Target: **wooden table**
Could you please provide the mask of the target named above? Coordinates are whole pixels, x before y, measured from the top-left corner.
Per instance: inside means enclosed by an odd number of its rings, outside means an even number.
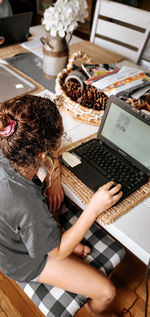
[[[69,46],[69,53],[70,57],[74,52],[81,50],[83,51],[93,58],[96,63],[114,63],[123,60],[123,58],[121,55],[113,53],[112,52],[105,49],[99,47],[94,44],[84,40],[80,42]],[[29,51],[25,49],[25,48],[18,44],[10,46],[9,46],[2,48],[0,48],[0,59],[3,59],[11,57],[14,55],[27,52]],[[93,57],[94,55],[94,59]]]
[[[124,59],[121,55],[113,53],[110,51],[96,45],[88,41],[82,41],[82,42],[74,44],[69,47],[69,52],[71,56],[74,52],[81,50],[90,56],[93,60],[94,62],[99,64],[108,63],[115,63],[120,61]]]
[[[18,44],[10,46],[9,46],[2,48],[0,48],[0,59],[3,59],[11,57],[14,55],[26,52],[28,52],[27,50],[20,45]]]

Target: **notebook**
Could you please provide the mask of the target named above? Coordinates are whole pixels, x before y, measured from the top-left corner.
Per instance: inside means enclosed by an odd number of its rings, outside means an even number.
[[[123,199],[147,182],[150,174],[150,148],[149,144],[150,126],[150,117],[141,112],[115,96],[111,96],[108,101],[108,103],[98,131],[97,137],[84,143],[68,152],[64,152],[62,155],[62,161],[69,169],[73,173],[94,192],[101,186],[111,180],[113,180],[116,184],[121,183],[122,185],[123,195],[121,199]]]
[[[29,28],[31,24],[32,16],[32,12],[27,12],[25,13],[17,14],[12,16],[1,18],[0,19],[0,47],[3,47],[12,44],[20,43],[27,40],[29,33]]]
[[[0,82],[0,102],[2,102],[9,99],[28,92],[28,93],[34,90],[35,90],[36,86],[33,83],[21,76],[13,70],[6,65],[2,63],[0,63],[0,78],[2,79]]]

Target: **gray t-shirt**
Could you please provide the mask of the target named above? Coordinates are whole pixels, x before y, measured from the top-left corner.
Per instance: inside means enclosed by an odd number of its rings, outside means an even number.
[[[47,253],[60,244],[60,233],[57,224],[49,210],[45,200],[41,192],[41,188],[15,171],[10,165],[8,160],[4,158],[0,150],[0,269],[9,277],[17,281],[30,281],[39,275],[42,271],[45,265],[47,258]]]
[[[3,0],[1,4],[0,2],[0,18],[11,16],[13,15],[12,9],[10,4],[8,0]]]

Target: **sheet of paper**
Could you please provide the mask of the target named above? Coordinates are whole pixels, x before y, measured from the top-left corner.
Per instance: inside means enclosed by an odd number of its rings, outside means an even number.
[[[138,89],[138,90],[149,85],[150,83],[150,77],[147,76],[144,72],[137,69],[125,66],[123,66],[117,73],[101,79],[93,83],[92,85],[104,92],[108,97],[111,95],[118,95],[116,96],[126,95],[127,97],[131,95],[133,91]]]
[[[80,164],[81,164],[81,160],[75,155],[69,152],[63,152],[62,154],[62,158],[69,166],[74,167]]]
[[[24,42],[20,45],[23,47],[35,54],[41,58],[43,58],[42,48],[42,44],[40,40],[38,38],[37,40],[33,40]]]
[[[150,91],[150,84],[149,86],[139,89],[135,92],[132,94],[131,93],[131,97],[135,98],[136,99],[140,98],[140,97],[146,93],[148,91]]]
[[[132,67],[123,66],[118,72],[112,75],[99,80],[94,83],[93,82],[93,86],[95,86],[97,88],[101,89],[101,90],[127,77],[132,76],[139,73],[140,71],[138,69],[130,68]]]

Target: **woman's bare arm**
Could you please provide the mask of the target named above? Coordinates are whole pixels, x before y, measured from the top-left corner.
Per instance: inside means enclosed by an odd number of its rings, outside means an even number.
[[[60,245],[50,252],[49,251],[49,255],[52,257],[58,258],[56,259],[61,260],[67,257],[72,253],[74,249],[80,242],[90,227],[101,213],[106,210],[113,205],[121,198],[122,194],[120,190],[122,185],[118,185],[113,188],[111,188],[114,183],[115,182],[110,182],[100,188],[93,196],[89,203],[75,224],[69,229],[62,234],[61,239]]]

